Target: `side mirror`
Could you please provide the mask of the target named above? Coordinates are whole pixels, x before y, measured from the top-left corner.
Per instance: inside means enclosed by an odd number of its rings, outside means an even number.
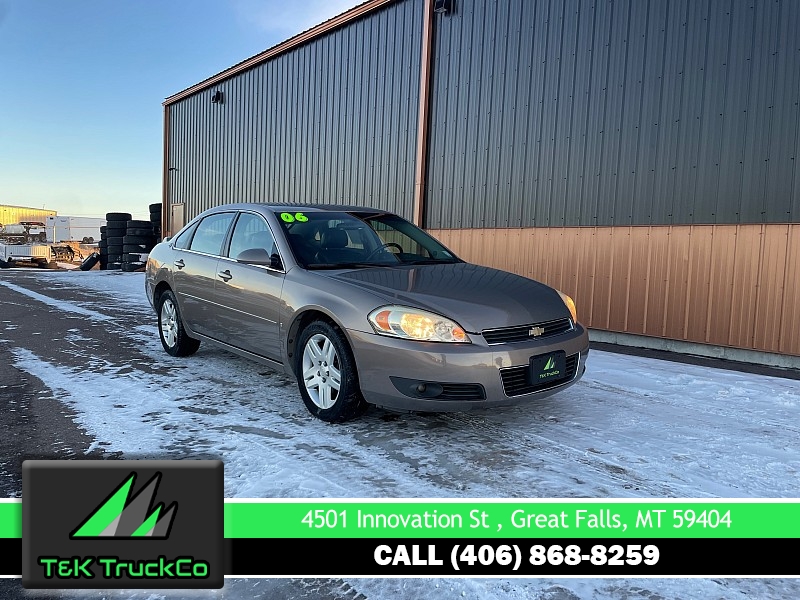
[[[255,265],[266,266],[272,266],[272,259],[269,253],[264,248],[253,248],[242,251],[236,258],[236,262]]]
[[[264,248],[253,248],[242,251],[236,258],[236,262],[261,266],[268,266],[277,270],[283,270],[282,261],[281,263],[280,257],[277,253],[269,254]]]

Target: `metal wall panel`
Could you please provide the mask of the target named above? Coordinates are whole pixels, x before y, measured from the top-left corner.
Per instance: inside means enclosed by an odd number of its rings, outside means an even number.
[[[547,283],[571,295],[576,301],[580,321],[593,328],[800,356],[800,224],[753,224],[749,225],[605,227],[434,230],[430,232],[465,260],[515,272]],[[513,247],[521,260],[515,260],[505,248]]]
[[[168,202],[186,202],[188,219],[211,206],[240,201],[336,203],[358,204],[391,210],[410,218],[413,200],[422,17],[421,3],[414,0],[401,0],[374,11],[272,59],[167,106],[169,113]],[[223,103],[211,104],[211,96],[216,89],[223,93]]]
[[[762,235],[760,229],[755,227],[746,227],[736,232],[733,269],[728,275],[732,283],[732,314],[729,326],[728,345],[745,348],[750,347],[754,338],[754,328],[756,307],[757,285],[757,276],[760,264]],[[751,318],[740,318],[748,314]]]
[[[800,348],[800,304],[797,300],[800,296],[800,277],[796,274],[800,273],[800,227],[789,226],[787,230],[787,260],[784,272],[783,293],[781,311],[781,322],[790,325],[781,330],[779,348],[781,352],[789,353],[791,348]]]
[[[431,228],[483,228],[800,222],[800,46],[800,4],[795,0],[755,2],[743,0],[458,0],[452,13],[436,15],[434,27],[433,73],[425,224]]]

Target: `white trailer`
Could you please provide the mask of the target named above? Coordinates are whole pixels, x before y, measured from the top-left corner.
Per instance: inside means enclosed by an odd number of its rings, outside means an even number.
[[[93,243],[100,240],[100,227],[106,225],[106,220],[102,218],[62,216],[48,216],[46,222],[47,241],[53,243],[73,241],[74,242]]]

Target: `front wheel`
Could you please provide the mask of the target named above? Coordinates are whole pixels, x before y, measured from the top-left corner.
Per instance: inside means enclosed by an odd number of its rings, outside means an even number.
[[[332,422],[343,422],[356,417],[364,412],[367,406],[359,387],[355,362],[346,340],[339,330],[326,321],[315,321],[305,328],[299,337],[296,370],[300,393],[309,412],[323,421]]]
[[[168,354],[178,357],[183,356],[188,356],[196,352],[201,342],[188,336],[183,325],[176,299],[172,291],[167,290],[160,296],[158,308],[158,324],[160,339],[163,347]]]

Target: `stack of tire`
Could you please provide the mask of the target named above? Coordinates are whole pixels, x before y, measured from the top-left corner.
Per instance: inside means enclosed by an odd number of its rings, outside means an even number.
[[[149,204],[150,223],[152,223],[155,237],[157,242],[161,241],[162,233],[161,229],[162,207],[161,203]]]
[[[127,272],[131,272],[139,270],[145,266],[149,252],[154,246],[156,242],[156,238],[152,221],[136,220],[128,220],[122,248],[123,251],[121,269]]]
[[[127,232],[128,223],[131,219],[131,213],[120,213],[112,212],[106,214],[106,226],[101,228],[101,239],[99,243],[100,259],[100,268],[104,270],[119,270],[122,268],[124,249],[124,238]]]

